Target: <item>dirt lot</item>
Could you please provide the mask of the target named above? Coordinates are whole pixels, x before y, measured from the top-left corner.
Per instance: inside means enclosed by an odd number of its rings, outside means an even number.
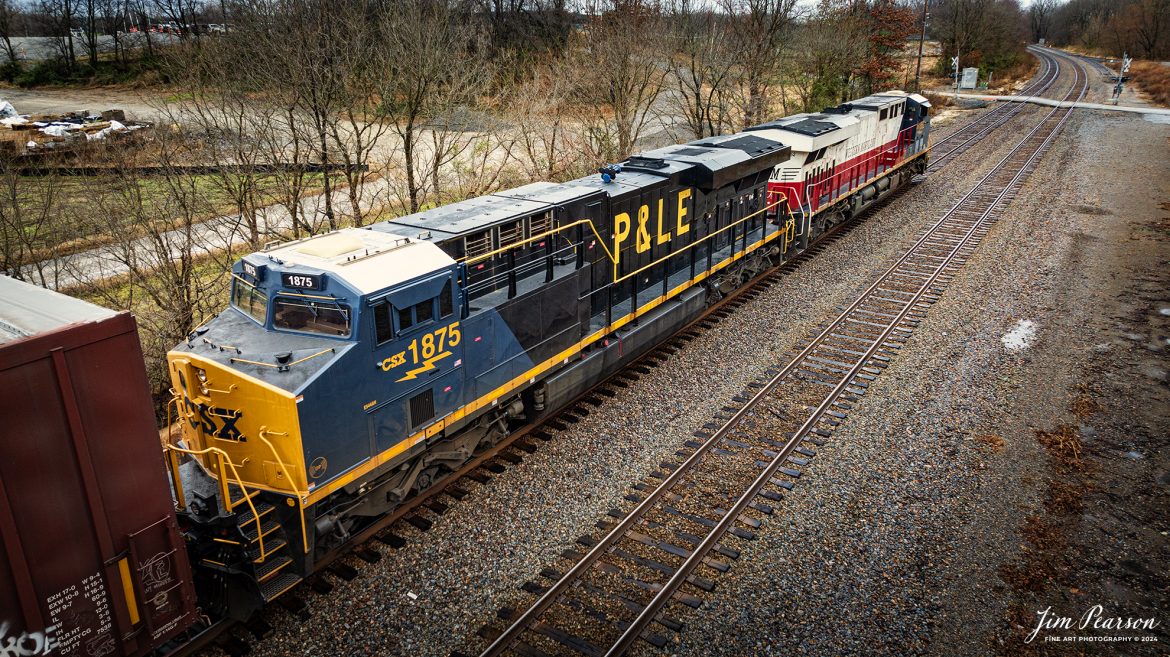
[[[96,114],[109,109],[123,109],[130,121],[153,121],[158,114],[157,105],[166,99],[153,91],[149,96],[138,90],[113,88],[57,89],[40,89],[30,90],[11,88],[0,88],[0,99],[9,101],[20,114],[62,114],[80,111]]]

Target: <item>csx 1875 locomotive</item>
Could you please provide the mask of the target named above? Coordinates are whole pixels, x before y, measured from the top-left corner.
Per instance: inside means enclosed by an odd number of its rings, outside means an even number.
[[[248,254],[233,266],[231,306],[170,352],[169,363],[184,439],[168,451],[182,519],[191,543],[205,608],[241,617],[309,575],[322,555],[507,434],[517,424],[550,413],[675,332],[722,295],[806,247],[823,233],[925,169],[929,103],[921,96],[889,91],[813,115],[797,115],[727,135],[645,152],[588,178],[562,183],[536,183],[362,228],[341,230]]]

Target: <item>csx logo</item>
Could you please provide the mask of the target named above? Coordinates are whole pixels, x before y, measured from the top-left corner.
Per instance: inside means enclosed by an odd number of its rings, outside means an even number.
[[[448,326],[442,326],[432,332],[424,334],[412,340],[404,351],[395,354],[377,363],[382,370],[388,372],[406,363],[409,355],[410,362],[417,367],[406,372],[404,376],[395,381],[414,380],[419,374],[437,369],[436,363],[453,354],[447,347],[456,347],[461,341],[461,332],[457,321]]]
[[[648,225],[651,211],[651,207],[643,203],[638,210],[635,234],[635,251],[639,254],[649,251],[653,245]],[[615,263],[620,262],[621,251],[623,243],[628,240],[631,231],[634,227],[629,213],[623,212],[615,215],[614,223]],[[690,230],[689,223],[685,221],[688,211],[687,202],[692,194],[691,189],[682,189],[676,195],[677,212],[673,234],[681,236]],[[672,232],[669,225],[664,233],[664,222],[667,216],[665,212],[665,199],[658,198],[656,210],[656,232],[653,242],[660,245],[672,240]]]
[[[211,407],[205,404],[196,404],[184,396],[184,403],[187,410],[188,421],[194,429],[202,429],[203,433],[220,439],[246,443],[246,438],[235,425],[242,416],[242,411]]]

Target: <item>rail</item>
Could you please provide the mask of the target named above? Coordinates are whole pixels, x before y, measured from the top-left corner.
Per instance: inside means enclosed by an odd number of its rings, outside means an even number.
[[[684,477],[772,393],[830,338],[847,333],[842,327],[847,323],[879,327],[864,338],[869,347],[849,352],[858,355],[851,365],[843,363],[836,382],[780,448],[769,455],[771,459],[709,531],[673,570],[663,584],[649,584],[654,593],[628,624],[613,618],[621,633],[608,649],[588,645],[589,652],[614,656],[627,652],[725,535],[803,441],[850,386],[857,386],[863,369],[889,344],[895,331],[906,331],[902,326],[941,281],[948,270],[962,263],[990,227],[990,221],[1016,192],[1069,118],[1072,109],[1056,108],[1042,119],[970,190],[951,209],[929,227],[917,241],[806,346],[726,420],[678,466],[672,466],[659,485],[647,493],[632,511],[619,516],[617,524],[501,633],[481,654],[485,657],[501,654],[510,647],[606,554],[638,524]],[[862,305],[883,308],[895,305],[884,324],[859,320],[853,313],[864,316],[875,314]],[[1065,98],[1077,91],[1075,83]],[[1087,79],[1082,84],[1080,94],[1084,95]],[[899,289],[909,284],[914,290]]]

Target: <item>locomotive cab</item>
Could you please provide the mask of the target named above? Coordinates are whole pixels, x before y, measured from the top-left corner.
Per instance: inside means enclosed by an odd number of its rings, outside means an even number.
[[[333,509],[317,503],[350,485],[352,469],[378,459],[390,488],[403,483],[392,457],[409,450],[411,434],[424,435],[435,420],[459,406],[463,303],[459,284],[462,267],[435,245],[368,230],[348,229],[247,255],[232,267],[231,305],[167,354],[183,440],[169,450],[177,502],[185,519],[216,537],[216,551],[203,555],[197,565],[247,576],[229,580],[253,591],[224,593],[224,608],[249,609],[241,600],[273,598],[310,571],[317,551],[350,529],[331,520]],[[410,473],[408,488],[419,476]]]

